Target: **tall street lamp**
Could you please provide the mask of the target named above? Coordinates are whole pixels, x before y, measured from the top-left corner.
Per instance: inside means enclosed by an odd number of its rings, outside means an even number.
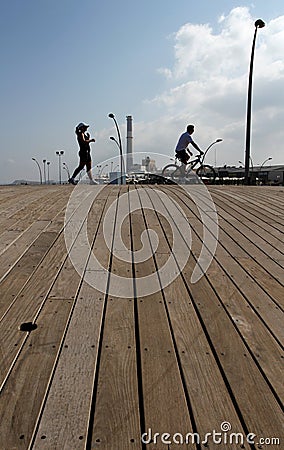
[[[66,171],[68,176],[68,181],[70,178],[70,172],[68,167],[66,163],[64,161],[63,163],[63,167]]]
[[[33,157],[32,160],[35,161],[36,165],[37,164],[39,170],[40,178],[40,184],[42,184],[42,173],[39,162],[36,160],[37,159]]]
[[[121,152],[120,154],[121,156],[120,161],[120,165],[122,165],[121,173],[121,177],[122,179],[122,174],[126,173],[125,172],[124,158],[123,157]],[[112,136],[110,136],[110,140],[114,141],[115,142],[119,149],[120,151],[120,146],[118,141]],[[122,182],[121,180],[121,184],[123,184]]]
[[[101,177],[104,169],[109,166],[107,165],[109,164],[105,164],[100,170],[99,176]]]
[[[249,76],[248,88],[247,109],[246,133],[246,137],[245,160],[245,178],[244,182],[246,186],[250,184],[249,168],[250,156],[250,148],[251,126],[251,114],[252,92],[252,86],[253,68],[254,56],[256,37],[258,28],[263,28],[265,25],[264,20],[258,19],[255,23],[255,29],[252,46],[250,65]]]
[[[264,166],[266,162],[272,160],[272,157],[268,157],[270,158],[265,159],[262,163],[260,167],[260,171],[261,171],[263,166]]]
[[[99,183],[100,183],[103,172],[103,171],[107,166],[108,168],[108,164],[104,164],[106,165],[100,166],[100,169],[98,175],[98,179]]]
[[[260,166],[259,174],[260,178],[262,184],[266,184],[268,181],[268,172],[262,172],[262,169],[266,162],[272,160],[272,157],[268,157],[268,158],[264,160]]]
[[[121,183],[119,184],[123,184],[123,179],[124,179],[123,175],[124,173],[123,166],[124,168],[123,152],[122,147],[121,136],[119,128],[117,122],[113,113],[111,113],[107,116],[112,119],[113,119],[115,124],[119,141],[119,143],[117,143],[120,151],[120,165],[121,179]],[[116,141],[115,138],[111,138],[112,140]]]
[[[56,155],[58,155],[59,159],[59,184],[61,184],[61,157],[64,153],[64,151],[62,150],[60,151],[56,151]]]
[[[45,168],[46,159],[43,159],[44,174],[44,184],[46,184],[46,166]]]
[[[50,161],[47,161],[47,174],[48,184],[50,184],[50,174],[49,169]]]
[[[204,154],[204,160],[205,158],[205,157],[211,147],[215,144],[223,141],[223,139],[219,138],[217,139],[210,144],[207,148]],[[215,150],[215,168],[217,164],[216,160],[217,160],[216,152],[216,148]]]

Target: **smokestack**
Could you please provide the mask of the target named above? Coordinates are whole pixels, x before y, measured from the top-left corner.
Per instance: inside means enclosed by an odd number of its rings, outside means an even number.
[[[131,171],[133,167],[133,146],[132,148],[133,143],[132,124],[132,116],[126,116],[127,122],[127,141],[126,160],[127,158],[126,164],[126,168],[127,172]]]

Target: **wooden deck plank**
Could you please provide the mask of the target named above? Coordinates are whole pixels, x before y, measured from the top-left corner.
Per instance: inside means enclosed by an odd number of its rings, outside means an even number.
[[[240,214],[238,215],[237,211],[230,207],[229,208],[219,202],[218,207],[218,211],[219,219],[222,223],[224,222],[229,224],[234,227],[246,237],[249,241],[254,243],[262,252],[283,267],[284,263],[284,244],[280,240],[273,237],[265,228],[261,228],[257,226],[257,224],[253,223]]]
[[[250,194],[248,197],[246,188],[240,189],[237,194],[237,198],[241,201],[247,204],[257,208],[258,211],[262,212],[269,217],[273,214],[274,220],[280,224],[283,224],[283,215],[282,208],[278,209],[282,202],[283,207],[283,193],[281,196],[281,190],[277,189],[277,190],[268,188],[264,191],[252,186],[250,189]],[[277,198],[273,197],[277,196]]]
[[[145,211],[148,204],[142,196],[139,188],[135,193],[140,198],[130,197],[130,210],[141,203],[142,206],[131,214],[131,222],[133,245],[135,285],[137,300],[137,308],[141,363],[141,377],[143,396],[144,426],[146,431],[151,430],[158,433],[167,432],[172,436],[177,432],[185,434],[195,428],[192,424],[182,380],[170,326],[161,291],[157,291],[145,296],[143,291],[140,287],[139,279],[153,273],[157,284],[159,283],[158,277],[153,259],[148,259],[144,262],[138,262],[138,251],[141,247],[141,235],[148,227],[152,229],[152,222],[157,220],[153,215],[145,222]],[[159,442],[159,449],[166,449],[169,445]],[[157,445],[149,444],[149,449],[154,449]],[[179,448],[187,448],[187,445],[179,445]],[[177,447],[172,444],[171,449]]]
[[[42,404],[50,376],[52,372],[52,368],[61,344],[62,337],[72,304],[71,299],[46,301],[43,315],[38,318],[37,323],[38,328],[27,336],[21,352],[18,354],[17,361],[0,396],[0,449],[14,449],[23,450],[28,448],[31,440],[39,411]]]
[[[283,322],[283,313],[272,304],[273,311],[269,310],[267,317],[267,322],[263,321],[266,317],[263,313],[267,307],[267,298],[262,299],[264,304],[260,309],[260,300],[255,308],[252,308],[252,304],[243,296],[238,288],[238,273],[235,269],[231,271],[234,275],[234,279],[230,277],[229,273],[224,271],[224,266],[228,267],[228,261],[232,262],[232,258],[228,258],[225,252],[220,252],[220,245],[206,275],[209,279],[212,286],[222,301],[227,312],[234,322],[252,351],[259,364],[273,387],[279,398],[283,401],[283,385],[281,377],[283,366],[281,359],[282,355],[282,350],[281,345],[284,341]],[[202,233],[195,233],[198,228],[197,218],[194,222],[190,216],[191,224],[197,240]],[[255,288],[252,280],[248,287],[248,292],[254,292]],[[259,292],[261,300],[264,294]],[[279,299],[281,296],[281,292],[279,292]],[[197,254],[194,249],[193,253]]]
[[[28,230],[33,223],[41,217],[44,213],[50,209],[53,210],[54,204],[62,199],[62,195],[58,193],[53,193],[53,195],[49,195],[36,201],[33,206],[29,205],[29,211],[25,213],[21,218],[17,217],[15,222],[13,224],[13,220],[9,219],[9,229],[4,231],[0,236],[0,254],[4,252],[15,242],[22,236],[24,232]]]
[[[242,192],[242,207],[237,207],[240,213],[246,212],[243,207],[247,203],[243,201],[248,196],[254,199],[259,197],[260,195],[262,199],[265,199],[265,204],[270,206],[271,211],[277,212],[279,217],[279,207],[282,212],[284,203],[283,200],[283,190],[277,188],[273,189],[268,188],[263,194],[259,194],[258,190],[253,190],[249,192],[246,190]],[[228,188],[224,189],[221,188],[217,189],[213,186],[210,186],[210,190],[211,194],[222,199],[226,204],[232,204],[233,207],[239,204],[231,198],[235,198],[227,195],[236,192],[236,187],[233,189]],[[262,217],[265,217],[265,213],[264,215],[260,206],[256,211],[253,211],[248,208],[248,213],[257,216],[261,214]],[[280,218],[282,214],[280,211]]]
[[[234,257],[244,269],[246,271],[254,277],[254,278],[267,294],[284,306],[284,288],[283,284],[284,280],[283,275],[283,268],[282,268],[267,256],[261,254],[261,253],[253,244],[247,245],[247,251],[253,253],[251,257],[244,248],[241,247],[242,239],[240,235],[235,233],[231,234],[225,233],[222,227],[222,223],[220,223],[219,232],[219,241],[226,249],[229,254]]]
[[[223,189],[216,191],[216,188],[210,188],[210,192],[213,192],[219,196],[221,196],[224,201],[229,201],[233,205],[244,213],[250,214],[253,218],[253,222],[258,219],[262,222],[263,226],[271,228],[271,232],[279,236],[283,233],[283,222],[281,218],[283,213],[276,215],[270,212],[270,209],[266,207],[265,210],[259,207],[249,200],[250,195],[252,198],[255,191],[247,191],[247,195],[240,199],[240,198],[236,191],[226,191]]]
[[[45,194],[44,190],[41,192],[39,192],[39,189],[31,186],[21,187],[12,186],[10,189],[6,186],[1,189],[0,201],[1,211],[2,212],[1,217],[0,223],[2,223],[2,220],[7,217],[12,215],[15,211],[19,210],[19,203],[21,207],[36,198],[39,198],[40,196]]]
[[[13,246],[10,252],[0,256],[1,265],[0,274],[1,272],[0,297],[0,320],[3,315],[17,299],[21,291],[54,241],[60,231],[63,227],[64,217],[65,212],[63,205],[67,203],[68,198],[61,194],[62,199],[40,217],[41,221],[34,222],[31,232],[28,230]],[[37,236],[32,234],[38,231],[43,231]],[[29,243],[34,236],[36,238]],[[58,212],[58,208],[62,210]]]
[[[264,430],[268,433],[278,433],[281,428],[281,409],[279,405],[279,401],[272,392],[269,385],[260,372],[256,361],[248,351],[248,347],[244,343],[242,336],[237,330],[235,324],[227,314],[222,314],[222,319],[220,319],[220,307],[225,310],[224,305],[217,294],[218,293],[213,291],[211,296],[205,295],[208,288],[207,276],[202,277],[196,284],[190,284],[190,278],[194,265],[193,261],[189,259],[189,266],[184,275],[188,286],[190,286],[193,298],[197,304],[199,312],[215,350],[215,354],[226,376],[228,385],[242,415],[247,428],[260,435]],[[259,427],[261,422],[263,428]],[[242,382],[240,385],[240,376]]]
[[[50,199],[54,197],[60,198],[60,193],[56,190],[49,188],[40,190],[35,189],[25,196],[21,201],[16,197],[11,205],[7,209],[2,211],[0,222],[0,231],[3,235],[3,232],[7,234],[7,230],[22,231],[26,223],[28,224],[33,222],[33,220],[37,217],[41,210],[46,208],[46,205],[51,205]]]
[[[65,338],[65,344],[69,348],[61,355],[58,366],[42,416],[39,429],[35,439],[36,448],[85,448],[88,437],[88,423],[91,415],[92,393],[100,344],[100,338],[104,309],[104,294],[84,283],[79,293]],[[104,381],[103,388],[105,393],[108,387],[112,393],[115,378],[111,380],[110,373],[118,367],[113,365],[114,361],[107,361],[107,377],[113,382],[108,386],[103,367],[104,358],[101,356],[100,369]],[[108,267],[110,256],[100,244],[95,250],[96,256]],[[106,428],[105,415],[99,412],[105,412],[105,406],[100,404],[99,392],[96,402],[99,413],[95,417],[103,420],[103,427]],[[96,241],[103,232],[103,221],[95,220],[93,226],[90,226],[89,231],[95,232],[94,224],[99,227],[94,244],[94,249]],[[128,412],[115,400],[112,405],[114,409],[118,405],[120,415],[123,414],[123,419]],[[116,197],[117,193],[113,195],[108,194],[105,209],[107,209]],[[95,440],[105,438],[110,439],[109,432],[102,437],[100,426],[96,430],[100,435]],[[98,212],[97,207],[93,212],[93,218],[96,219]],[[62,424],[62,418],[68,414],[68,421]],[[126,405],[126,400],[120,396],[120,400]],[[134,402],[131,394],[127,401]],[[61,412],[56,421],[53,416]],[[117,435],[112,438],[118,443]],[[119,414],[114,416],[118,422]],[[91,264],[87,270],[92,271]],[[114,337],[107,336],[108,341]],[[121,355],[115,360],[120,361]],[[128,358],[130,353],[127,347]],[[131,391],[134,385],[130,384]],[[106,401],[105,395],[102,402]],[[45,440],[41,439],[44,434]],[[121,309],[119,308],[121,320]]]
[[[0,380],[1,384],[5,381],[6,374],[21,348],[21,346],[24,342],[23,334],[19,329],[20,324],[24,322],[33,322],[39,311],[45,302],[66,258],[66,250],[64,236],[61,228],[58,235],[56,232],[43,232],[38,239],[38,245],[40,249],[40,256],[44,255],[44,261],[37,266],[20,291],[17,291],[15,298],[0,322],[0,329],[2,333],[3,339],[7,344],[2,350],[3,362],[1,366]],[[23,261],[19,268],[25,273],[29,264],[33,265],[33,259],[27,261]],[[0,287],[4,290],[4,282]],[[41,250],[44,245],[44,251]]]
[[[254,278],[254,274],[252,274],[243,267],[240,263],[240,257],[234,257],[239,252],[236,248],[236,254],[228,251],[226,240],[222,243],[219,239],[219,244],[215,254],[215,258],[221,266],[226,274],[234,283],[237,288],[247,300],[254,310],[260,312],[263,318],[273,332],[282,342],[283,338],[283,331],[281,307],[277,306],[283,303],[281,292],[277,290],[278,283],[269,276],[265,276],[262,280],[262,285],[256,282],[259,277]],[[193,229],[198,237],[203,235],[202,224],[197,214],[191,208],[188,216],[190,221],[193,225]],[[276,297],[272,297],[266,292],[272,283]],[[195,242],[197,255],[200,250],[200,243]],[[265,290],[263,287],[264,284],[269,287]]]
[[[31,285],[31,290],[33,290],[33,281],[30,281],[34,274],[37,274],[39,270],[39,265],[42,259],[49,250],[52,245],[57,238],[57,234],[55,231],[51,232],[47,230],[42,232],[36,240],[32,244],[25,254],[20,259],[9,272],[7,277],[3,279],[0,285],[0,311],[1,321],[3,317],[14,303],[17,302],[21,303],[22,295],[24,295],[23,290],[29,281]]]
[[[106,297],[105,314],[102,339],[100,360],[95,401],[93,405],[94,411],[93,427],[90,443],[91,449],[97,445],[113,450],[118,448],[129,449],[141,449],[141,434],[139,408],[136,350],[135,322],[134,313],[134,293],[132,285],[129,299],[120,296],[116,277],[131,278],[132,274],[131,262],[127,264],[121,257],[124,252],[116,250],[116,239],[120,240],[120,232],[126,249],[131,250],[129,214],[124,222],[120,225],[119,212],[123,212],[128,202],[128,190],[125,186],[120,192],[117,202],[117,209],[113,207],[112,222],[114,231],[112,245],[114,251],[111,261],[108,293]],[[112,295],[116,291],[117,295]]]
[[[36,321],[38,328],[28,337],[15,365],[13,372],[13,377],[10,377],[4,388],[3,402],[13,391],[13,398],[16,402],[11,402],[3,415],[2,426],[0,425],[0,434],[3,440],[9,442],[11,447],[19,445],[19,448],[24,448],[31,440],[45,395],[52,376],[53,369],[57,364],[60,353],[66,354],[69,343],[63,342],[63,338],[66,333],[66,327],[70,319],[69,315],[74,307],[74,299],[80,286],[81,279],[67,257],[65,262]],[[19,404],[27,420],[14,424],[11,434],[10,425],[15,409]],[[36,397],[31,384],[31,374],[27,367],[32,367],[32,378],[37,387]],[[15,377],[21,379],[20,390],[15,392]],[[62,390],[57,398],[62,408],[64,402]],[[67,432],[76,435],[76,441],[81,437],[68,428]],[[84,324],[79,324],[84,331],[86,318],[84,315]],[[72,329],[76,334],[78,340],[78,327]],[[43,357],[40,351],[42,347],[46,349]],[[86,361],[80,356],[81,363]],[[81,315],[85,312],[85,303]],[[70,396],[65,402],[70,400],[74,396]],[[99,207],[95,213],[100,214]],[[81,340],[87,338],[85,333]],[[53,417],[60,411],[57,409]],[[38,363],[41,356],[42,362]],[[70,331],[67,338],[70,339]],[[49,448],[55,448],[52,444]],[[25,366],[28,361],[29,366]],[[66,411],[62,414],[66,416]],[[63,448],[59,443],[59,448]]]
[[[225,383],[211,348],[194,302],[183,278],[178,277],[168,286],[162,289],[164,300],[168,313],[176,344],[176,348],[190,403],[196,429],[191,431],[198,432],[200,436],[205,436],[209,429],[219,429],[225,417],[230,422],[234,430],[244,431]],[[159,236],[159,249],[154,255],[158,268],[162,272],[164,263],[163,259],[164,254],[170,255],[171,245],[167,238],[171,235],[171,228],[167,222],[160,221],[153,227],[153,220],[148,222],[149,212],[145,211],[145,215],[148,228],[154,229]],[[148,192],[153,210],[160,210],[159,205],[161,200],[153,190]],[[231,444],[231,448],[238,448],[238,445]],[[181,272],[177,262],[176,270]],[[213,292],[208,291],[210,299]]]
[[[262,265],[267,271],[271,270],[274,276],[275,276],[283,283],[284,246],[281,240],[277,239],[274,248],[263,239],[263,235],[269,237],[270,233],[266,232],[265,228],[261,228],[261,234],[259,235],[256,233],[254,224],[251,223],[252,230],[248,225],[243,223],[243,219],[239,216],[235,221],[232,217],[232,211],[234,212],[231,202],[229,208],[224,210],[224,202],[218,202],[218,206],[219,222],[220,228],[236,242],[238,247],[245,251],[240,255],[245,257],[246,253]],[[233,254],[238,257],[237,249]]]
[[[262,280],[262,284],[258,283],[259,275],[254,278],[254,273],[250,273],[240,262],[242,254],[238,254],[238,249],[235,249],[235,253],[230,252],[227,245],[222,245],[220,239],[215,256],[216,260],[222,265],[225,272],[248,301],[250,306],[254,307],[254,310],[259,312],[272,331],[275,332],[282,343],[283,339],[283,327],[282,323],[283,319],[281,308],[277,305],[283,305],[283,298],[281,294],[281,290],[278,289],[279,285],[277,281],[268,275],[264,276]],[[267,292],[272,284],[275,292],[275,297],[269,296]],[[264,287],[268,285],[268,289]],[[199,232],[199,236],[202,232],[202,231]],[[283,277],[283,270],[282,272],[282,279]]]
[[[66,197],[61,195],[58,201],[53,200],[53,205],[45,211],[23,232],[6,248],[0,256],[0,280],[3,280],[9,271],[19,262],[21,258],[29,249],[43,231],[55,232],[59,229],[63,227],[63,223],[66,204]],[[51,225],[53,221],[57,222],[57,226]]]

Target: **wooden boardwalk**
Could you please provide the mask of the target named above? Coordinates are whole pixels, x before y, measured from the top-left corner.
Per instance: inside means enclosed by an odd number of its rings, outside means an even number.
[[[209,197],[191,186],[142,186],[95,186],[44,186],[1,187],[0,246],[0,450],[40,449],[53,450],[101,449],[106,450],[233,449],[284,448],[283,423],[283,390],[284,224],[284,187],[209,186]],[[203,265],[206,258],[212,260],[205,274],[196,282],[191,278],[195,268]],[[218,211],[218,236],[212,232],[215,218],[212,203]],[[177,213],[171,214],[171,203],[179,206],[187,220]],[[173,257],[173,244],[180,258]],[[192,233],[185,233],[187,223]]]

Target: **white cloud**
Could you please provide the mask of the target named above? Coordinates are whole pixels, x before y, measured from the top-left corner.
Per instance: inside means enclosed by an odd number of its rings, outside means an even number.
[[[230,74],[230,76],[240,73],[244,69],[244,65],[248,52],[248,44],[251,40],[251,36],[253,21],[249,14],[248,9],[239,7],[234,9],[227,17],[224,17],[220,23],[221,29],[219,33],[214,33],[209,24],[194,24],[188,23],[182,26],[175,34],[175,43],[174,48],[176,61],[172,70],[166,69],[175,80],[193,78],[206,80],[212,76]]]
[[[220,163],[234,164],[243,159],[245,135],[246,105],[249,64],[254,28],[254,23],[257,18],[252,17],[248,8],[240,7],[234,9],[226,16],[220,16],[218,23],[218,31],[214,31],[210,24],[184,24],[174,35],[174,49],[175,61],[172,67],[160,68],[159,73],[167,79],[168,89],[149,101],[151,109],[163,110],[163,117],[147,126],[147,143],[143,133],[143,123],[137,127],[137,143],[145,148],[149,148],[149,141],[158,142],[159,148],[173,148],[178,137],[188,123],[193,122],[196,126],[195,140],[202,146],[219,137],[224,139],[218,150],[220,154]],[[283,163],[283,152],[284,90],[284,68],[283,53],[284,31],[284,16],[280,16],[267,23],[265,28],[258,30],[254,62],[252,133],[252,155],[256,164],[262,162],[267,156],[273,156],[273,163]]]

